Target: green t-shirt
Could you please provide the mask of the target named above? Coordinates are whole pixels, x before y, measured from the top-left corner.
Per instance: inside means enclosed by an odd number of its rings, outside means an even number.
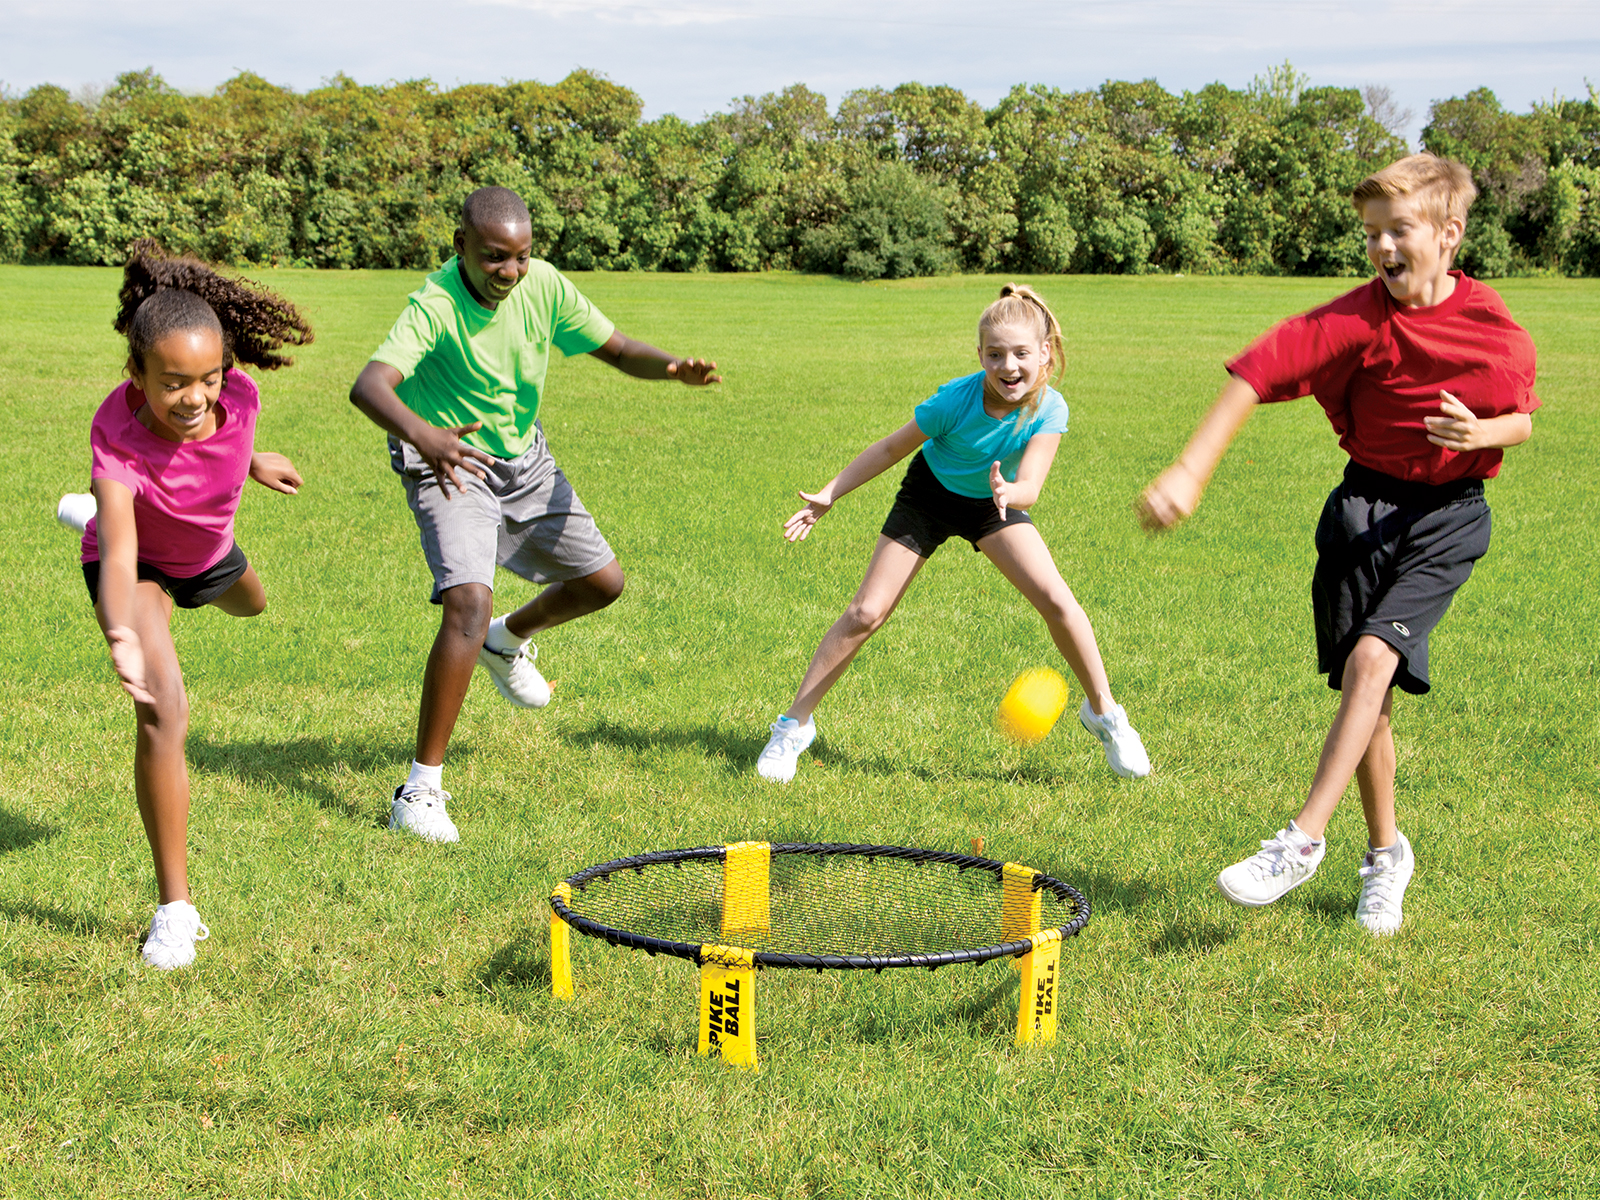
[[[396,393],[416,414],[437,427],[455,427],[482,420],[483,428],[462,440],[500,458],[514,458],[530,447],[540,406],[552,342],[565,356],[587,353],[605,344],[615,327],[565,276],[543,260],[533,260],[526,276],[493,311],[482,306],[467,289],[454,256],[409,297],[407,306],[372,359],[392,366],[403,375]]]

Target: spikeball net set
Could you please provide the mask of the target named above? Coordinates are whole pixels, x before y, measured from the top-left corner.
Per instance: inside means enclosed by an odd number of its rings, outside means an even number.
[[[1090,920],[1090,903],[1079,891],[1030,868],[971,855],[895,846],[748,842],[648,853],[587,867],[557,885],[551,897],[552,987],[557,998],[572,998],[570,931],[602,940],[613,946],[688,959],[700,965],[699,1052],[738,1065],[756,1067],[754,995],[757,968],[829,970],[923,968],[1014,958],[1022,978],[1016,1043],[1049,1042],[1055,1038],[1057,972],[1061,942],[1080,933]]]

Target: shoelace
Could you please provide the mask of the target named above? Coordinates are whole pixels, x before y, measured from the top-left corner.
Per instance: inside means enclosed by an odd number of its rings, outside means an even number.
[[[786,750],[797,750],[801,740],[804,727],[797,724],[793,729],[780,731],[780,722],[774,722],[769,728],[772,733],[781,735],[781,747]]]
[[[174,920],[172,916],[158,911],[153,919],[153,928],[148,940],[161,944],[168,944],[172,940],[169,935],[174,932]],[[209,929],[204,923],[197,920],[193,937],[193,941],[204,941],[209,935]]]
[[[1278,875],[1289,869],[1300,857],[1297,846],[1277,836],[1271,839],[1261,841],[1261,850],[1249,860],[1251,870],[1259,878]]]
[[[1361,907],[1363,911],[1376,907],[1387,907],[1390,891],[1395,881],[1394,868],[1395,864],[1386,858],[1380,862],[1364,863],[1358,873],[1364,881],[1361,896]]]

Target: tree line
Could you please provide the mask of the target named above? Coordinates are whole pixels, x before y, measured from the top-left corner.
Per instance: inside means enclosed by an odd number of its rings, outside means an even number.
[[[1350,275],[1365,271],[1363,244],[1348,194],[1359,178],[1408,150],[1386,90],[1314,87],[1287,63],[1238,91],[1220,84],[1174,95],[1154,81],[1109,82],[1089,92],[1019,85],[988,110],[953,88],[915,84],[851,91],[835,107],[803,85],[739,101],[695,124],[670,115],[646,122],[635,92],[582,70],[551,86],[530,81],[440,88],[427,79],[365,87],[344,76],[301,94],[243,72],[208,95],[181,95],[150,70],[124,74],[105,92],[73,95],[51,84],[0,97],[0,261],[120,264],[129,241],[144,235],[218,263],[427,269],[447,256],[460,202],[471,188],[495,183],[519,191],[533,214],[535,253],[566,269],[705,271],[800,269],[866,279],[952,272],[1227,273]],[[1600,97],[1551,101],[1518,115],[1484,88],[1432,105],[1422,144],[1468,163],[1481,189],[1460,261],[1472,273],[1489,277],[1531,272],[1600,275]]]

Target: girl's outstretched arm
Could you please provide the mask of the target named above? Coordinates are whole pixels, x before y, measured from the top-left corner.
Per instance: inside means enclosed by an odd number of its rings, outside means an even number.
[[[126,691],[137,702],[154,705],[155,701],[147,687],[143,648],[133,625],[138,545],[131,490],[124,483],[96,478],[91,485],[97,503],[96,524],[100,558],[98,604],[113,665]]]
[[[249,471],[250,477],[265,487],[293,496],[303,484],[303,480],[292,463],[286,456],[272,452],[256,452],[252,454]]]
[[[1171,529],[1193,512],[1207,483],[1231,441],[1257,405],[1259,397],[1252,387],[1238,376],[1230,376],[1212,407],[1203,419],[1178,459],[1145,489],[1135,506],[1141,522],[1151,533]]]
[[[1008,508],[1030,509],[1038,498],[1058,450],[1061,435],[1040,433],[1032,437],[1024,450],[1015,481],[1006,481],[1001,471],[1001,462],[992,463],[989,482],[994,501],[1003,520]]]
[[[816,494],[798,493],[807,504],[784,523],[784,536],[791,542],[805,539],[813,526],[839,498],[874,478],[920,447],[927,437],[913,421],[866,448]]]

